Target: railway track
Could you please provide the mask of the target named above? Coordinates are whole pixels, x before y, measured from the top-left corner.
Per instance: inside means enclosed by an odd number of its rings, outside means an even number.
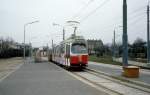
[[[111,77],[101,73],[101,72],[89,69],[85,69],[84,71],[73,71],[71,72],[73,76],[81,80],[82,81],[83,81],[93,86],[98,89],[107,93],[111,95],[136,95],[134,94],[139,95],[150,95],[150,88],[141,86],[142,85],[138,85],[130,82],[117,79]]]

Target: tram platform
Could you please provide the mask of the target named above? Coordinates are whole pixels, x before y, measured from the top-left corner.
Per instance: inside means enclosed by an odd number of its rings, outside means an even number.
[[[44,61],[45,62],[39,62],[35,64],[32,62],[26,61],[26,63],[22,65],[19,69],[14,72],[9,76],[2,81],[0,83],[0,95],[109,95],[104,92],[96,89],[95,88],[90,86],[87,84],[86,84],[67,73],[67,71],[60,67],[52,63]]]

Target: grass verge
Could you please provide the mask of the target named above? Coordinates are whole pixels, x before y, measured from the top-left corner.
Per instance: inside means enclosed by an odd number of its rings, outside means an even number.
[[[111,56],[102,56],[98,57],[91,55],[93,56],[89,56],[89,61],[91,61],[105,64],[120,65],[121,67],[122,63],[114,61],[113,60]]]
[[[129,60],[139,62],[143,63],[147,63],[147,59],[137,58],[129,58]]]
[[[0,59],[0,72],[2,72],[6,70],[8,70],[12,67],[21,63],[23,63],[23,59],[20,57],[13,57],[15,58],[2,59]]]

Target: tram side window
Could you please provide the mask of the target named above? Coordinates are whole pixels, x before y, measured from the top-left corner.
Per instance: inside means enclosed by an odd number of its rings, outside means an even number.
[[[70,55],[70,45],[66,45],[66,54],[68,58]]]
[[[61,53],[63,54],[65,52],[64,48],[65,50],[64,46],[61,46]]]
[[[54,49],[54,57],[56,54],[56,49]]]
[[[57,56],[57,48],[55,48],[55,56]]]
[[[65,46],[63,46],[63,50],[62,48],[63,53],[65,53]]]
[[[58,54],[60,58],[61,55],[61,47],[58,48]]]

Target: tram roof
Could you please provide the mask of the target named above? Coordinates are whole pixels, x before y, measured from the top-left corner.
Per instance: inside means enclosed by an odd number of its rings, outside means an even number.
[[[72,34],[72,36],[65,40],[60,43],[62,44],[63,43],[67,43],[72,42],[79,41],[83,40],[82,41],[84,40],[85,41],[84,37],[82,36],[73,36]]]

